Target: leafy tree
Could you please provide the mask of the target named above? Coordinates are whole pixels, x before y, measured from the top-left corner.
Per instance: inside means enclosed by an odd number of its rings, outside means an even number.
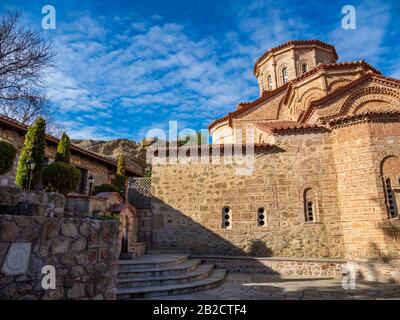
[[[93,195],[95,195],[101,192],[115,192],[119,193],[120,191],[118,188],[111,184],[103,184],[101,185],[95,186],[93,189]]]
[[[178,138],[177,142],[177,146],[180,147],[186,145],[196,145],[196,144],[200,145],[204,144],[208,144],[208,139],[207,135],[203,134],[202,131],[197,131],[197,132],[191,135],[188,135]]]
[[[0,174],[4,174],[10,170],[13,165],[17,150],[16,149],[12,144],[0,140]]]
[[[29,128],[25,136],[24,144],[18,161],[18,165],[16,175],[16,184],[21,187],[28,187],[28,168],[27,161],[31,159],[35,162],[35,166],[32,172],[32,181],[31,186],[37,187],[40,181],[41,177],[41,171],[43,167],[44,163],[45,145],[46,144],[45,137],[45,133],[46,125],[45,121],[42,117],[38,117],[35,121]]]
[[[55,161],[58,162],[70,163],[71,156],[70,147],[70,138],[64,133],[63,133],[59,143],[58,142],[56,157],[55,156]]]
[[[125,177],[126,173],[126,163],[125,156],[121,151],[118,156],[117,165],[117,174],[122,176]]]
[[[54,162],[45,166],[42,171],[42,181],[45,188],[49,191],[55,191],[62,194],[66,194],[76,189],[79,183],[80,178],[80,174],[79,170],[72,165],[67,163],[61,162]]]

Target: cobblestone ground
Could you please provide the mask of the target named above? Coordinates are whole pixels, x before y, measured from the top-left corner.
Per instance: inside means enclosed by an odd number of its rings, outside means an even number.
[[[151,298],[154,300],[294,300],[304,300],[311,299],[315,300],[348,299],[391,299],[400,300],[400,284],[395,284],[369,282],[360,280],[356,282],[356,289],[343,290],[341,280],[328,278],[297,278],[299,277],[274,278],[270,276],[262,275],[237,274],[232,273],[227,275],[225,282],[217,288],[190,294],[156,298]]]

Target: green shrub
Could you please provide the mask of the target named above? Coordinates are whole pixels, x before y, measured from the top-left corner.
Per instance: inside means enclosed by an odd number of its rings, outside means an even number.
[[[79,183],[80,177],[80,172],[73,165],[62,162],[54,162],[44,167],[42,171],[42,178],[43,186],[49,191],[55,191],[62,194],[66,194],[76,189]]]
[[[118,213],[107,213],[102,215],[97,218],[99,220],[115,220],[119,221],[120,218]]]
[[[92,194],[95,195],[101,192],[119,192],[119,190],[114,185],[110,184],[103,184],[94,187],[93,190]]]
[[[32,172],[32,186],[36,187],[40,183],[41,173],[44,164],[45,144],[46,144],[45,135],[46,124],[43,118],[39,117],[29,128],[25,136],[24,144],[19,157],[18,161],[18,165],[16,175],[16,184],[21,187],[28,187],[28,169],[27,162],[30,158],[35,162],[35,166]]]
[[[0,174],[4,174],[10,170],[12,168],[13,164],[16,154],[17,151],[15,147],[9,143],[0,140]]]
[[[70,163],[71,154],[70,149],[70,138],[64,133],[63,133],[59,143],[58,143],[57,147],[57,151],[55,159],[56,162],[61,162]]]

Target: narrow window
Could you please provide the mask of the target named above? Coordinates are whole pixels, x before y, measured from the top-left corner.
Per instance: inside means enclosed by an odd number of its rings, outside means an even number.
[[[303,63],[302,66],[302,74],[304,74],[308,72],[308,65],[305,63]]]
[[[270,74],[267,79],[268,83],[268,90],[271,91],[272,91],[272,78]]]
[[[394,193],[392,187],[391,179],[389,178],[388,177],[385,181],[385,190],[388,210],[389,214],[389,218],[397,218],[398,216],[398,210],[396,201]]]
[[[265,224],[265,209],[263,208],[259,208],[257,212],[258,216],[258,226],[264,226]]]
[[[222,228],[231,228],[231,209],[228,207],[224,207],[222,211]]]
[[[315,196],[314,191],[310,188],[308,189],[306,189],[304,193],[304,203],[305,217],[305,221],[308,222],[314,222],[315,220]]]
[[[285,66],[282,70],[282,74],[283,84],[285,84],[289,82],[289,79],[288,70]]]

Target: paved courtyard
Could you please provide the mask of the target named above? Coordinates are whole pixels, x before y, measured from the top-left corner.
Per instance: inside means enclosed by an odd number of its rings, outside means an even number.
[[[222,285],[214,289],[188,294],[163,297],[151,298],[151,300],[280,300],[337,299],[396,299],[400,300],[400,285],[396,284],[368,282],[366,281],[356,281],[356,289],[343,290],[340,279],[324,278],[315,278],[293,277],[279,278],[263,275],[255,274],[257,275],[231,273],[227,275],[226,279]]]

